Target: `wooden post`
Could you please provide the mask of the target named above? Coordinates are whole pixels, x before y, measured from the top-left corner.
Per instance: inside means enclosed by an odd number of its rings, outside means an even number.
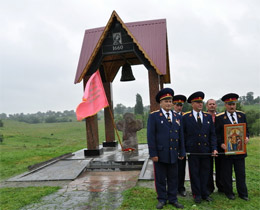
[[[164,88],[164,77],[163,76],[159,76],[160,80],[160,90]]]
[[[97,114],[91,117],[86,118],[86,122],[87,140],[87,146],[88,150],[98,150],[99,148],[99,142],[98,127]]]
[[[159,91],[159,77],[155,70],[154,69],[150,69],[149,71],[148,69],[149,85],[150,101],[150,110],[151,112],[156,110],[160,109],[160,107],[158,103],[157,103],[155,99],[156,95]]]
[[[86,127],[87,146],[87,150],[84,150],[85,157],[86,156],[92,156],[99,155],[103,153],[103,148],[101,149],[99,149],[99,143],[98,126],[98,122],[97,113],[95,116],[89,117],[85,119]],[[85,75],[83,84],[84,86],[83,88],[85,89],[86,84],[90,76],[86,76]]]
[[[105,127],[105,133],[106,141],[102,143],[104,147],[116,147],[117,145],[117,143],[115,141],[115,135],[113,123],[113,108],[112,91],[112,83],[110,82],[103,83],[109,105],[110,106],[104,109]],[[110,112],[111,109],[111,114]]]

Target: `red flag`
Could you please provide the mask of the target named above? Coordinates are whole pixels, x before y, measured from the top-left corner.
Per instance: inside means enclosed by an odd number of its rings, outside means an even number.
[[[81,120],[83,119],[94,115],[103,108],[109,106],[104,89],[100,75],[99,70],[97,70],[90,78],[87,83],[85,89],[84,95],[83,98],[83,102],[80,103],[77,108],[76,111],[77,120]]]

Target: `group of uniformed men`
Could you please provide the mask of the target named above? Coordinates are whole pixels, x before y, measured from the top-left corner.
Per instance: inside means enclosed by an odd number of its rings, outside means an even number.
[[[245,113],[236,110],[236,106],[239,96],[234,93],[225,94],[222,98],[226,111],[218,114],[216,112],[216,102],[212,99],[208,100],[206,106],[209,112],[202,112],[203,106],[204,93],[200,91],[194,93],[189,96],[187,102],[192,105],[192,111],[184,113],[182,111],[183,104],[187,101],[185,95],[174,95],[174,91],[170,88],[164,88],[157,93],[156,100],[160,105],[160,110],[153,112],[149,115],[147,127],[147,133],[149,153],[150,157],[154,164],[154,174],[158,203],[156,208],[161,209],[168,203],[177,208],[184,208],[184,206],[178,202],[177,194],[186,197],[186,190],[184,185],[186,162],[187,157],[188,161],[191,189],[194,200],[197,204],[204,200],[210,203],[213,199],[209,195],[214,191],[213,170],[213,163],[215,159],[216,179],[216,184],[219,192],[224,192],[228,199],[234,200],[235,198],[232,186],[232,167],[234,166],[238,196],[243,200],[248,201],[248,194],[246,185],[245,166],[245,160],[246,154],[234,155],[225,155],[226,144],[224,142],[224,124],[230,124],[247,123]],[[246,128],[246,137],[244,140],[245,145],[249,140],[249,132]]]

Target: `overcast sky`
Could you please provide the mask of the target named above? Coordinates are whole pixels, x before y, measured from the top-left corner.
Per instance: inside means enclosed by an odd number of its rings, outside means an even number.
[[[212,98],[219,99],[226,93],[234,92],[242,96],[248,92],[253,91],[255,97],[260,95],[260,0],[254,0],[140,0],[125,1],[121,0],[34,0],[0,0],[0,94],[0,113],[27,113],[46,112],[47,110],[60,111],[76,109],[83,96],[83,86],[82,82],[75,85],[74,81],[83,39],[84,31],[88,29],[105,26],[114,9],[125,23],[131,22],[166,18],[167,24],[168,42],[171,77],[171,84],[165,86],[173,88],[176,94],[183,94],[187,96],[198,90],[205,92],[206,99]],[[121,70],[113,82],[114,105],[121,103],[127,106],[134,106],[137,92],[142,95],[144,105],[149,105],[148,76],[145,66],[139,65],[132,68],[137,81],[125,83],[120,82]]]

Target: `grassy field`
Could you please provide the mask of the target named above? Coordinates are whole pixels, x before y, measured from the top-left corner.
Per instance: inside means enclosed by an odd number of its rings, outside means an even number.
[[[4,127],[0,128],[0,133],[4,135],[4,141],[0,145],[0,167],[1,171],[0,178],[3,182],[3,180],[26,171],[28,166],[37,163],[42,162],[66,153],[73,152],[86,147],[86,134],[84,122],[77,122],[41,124],[28,124],[14,121],[4,120]],[[260,175],[260,168],[259,164],[260,158],[260,138],[252,138],[247,148],[249,156],[246,158],[247,172],[247,183],[249,192],[250,202],[246,202],[238,198],[234,201],[230,201],[222,194],[214,193],[212,197],[216,200],[209,204],[205,202],[199,205],[195,206],[191,197],[184,198],[180,198],[180,202],[185,205],[185,209],[219,209],[232,209],[260,209],[260,201],[259,203],[260,189],[259,181]],[[0,209],[7,210],[14,210],[33,202],[37,202],[41,197],[58,190],[58,187],[31,187],[27,188],[0,188]],[[156,194],[153,189],[142,187],[135,187],[124,192],[124,200],[120,210],[128,210],[155,209],[156,202]],[[137,132],[139,143],[146,143],[146,129]],[[100,120],[99,125],[100,130],[99,135],[100,143],[104,142],[104,122]],[[172,209],[173,207],[167,206],[163,209]],[[15,191],[19,194],[14,196]]]
[[[243,111],[246,111],[244,112],[251,110],[253,110],[260,111],[260,105],[259,104],[255,104],[253,105],[246,105],[242,106]],[[223,104],[222,106],[218,106],[218,111],[221,112],[225,111],[225,108]],[[242,111],[241,109],[240,111]]]
[[[4,120],[4,127],[0,128],[0,133],[4,134],[4,141],[0,145],[1,156],[0,157],[0,165],[1,171],[0,176],[0,180],[19,174],[26,171],[28,166],[54,158],[64,154],[76,151],[87,147],[85,124],[84,122],[51,123],[29,124],[21,122],[6,120]],[[105,140],[104,125],[104,121],[99,121],[99,138],[101,143]],[[146,143],[146,128],[137,133],[138,137],[140,143]],[[121,136],[122,140],[122,133],[118,132]]]

